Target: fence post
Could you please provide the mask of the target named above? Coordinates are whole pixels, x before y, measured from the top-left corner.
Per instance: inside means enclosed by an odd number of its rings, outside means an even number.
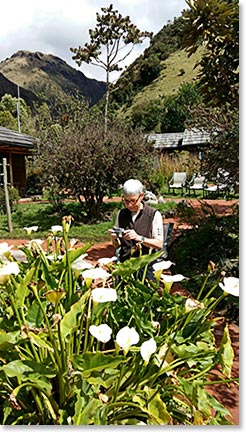
[[[11,234],[13,230],[11,216],[11,211],[10,207],[8,190],[7,181],[7,162],[6,158],[3,158],[3,180],[5,196],[6,209],[7,217],[9,231]]]

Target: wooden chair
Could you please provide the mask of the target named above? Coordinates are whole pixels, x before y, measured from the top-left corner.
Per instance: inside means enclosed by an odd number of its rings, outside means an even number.
[[[204,198],[204,192],[207,182],[206,178],[205,176],[197,175],[194,174],[191,180],[188,184],[187,187],[190,196],[190,192],[193,191],[194,195],[196,195],[196,191],[202,191]]]
[[[186,186],[187,178],[187,173],[185,172],[174,172],[172,178],[169,180],[168,185],[168,193],[170,193],[170,189],[174,190],[173,191],[173,194],[175,194],[175,189],[181,189],[181,193],[183,196],[183,192]]]

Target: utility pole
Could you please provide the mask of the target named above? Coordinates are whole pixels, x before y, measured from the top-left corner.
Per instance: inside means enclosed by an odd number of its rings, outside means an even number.
[[[13,230],[11,216],[11,211],[10,207],[8,190],[7,177],[7,162],[6,158],[3,158],[3,181],[5,196],[6,209],[8,224],[9,231],[11,234]]]
[[[19,85],[17,85],[17,116],[18,128],[18,132],[21,133],[20,118],[20,94]]]

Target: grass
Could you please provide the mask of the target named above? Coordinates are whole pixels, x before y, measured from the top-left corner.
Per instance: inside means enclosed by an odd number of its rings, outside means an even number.
[[[110,237],[107,230],[113,227],[117,211],[122,207],[122,202],[116,202],[104,203],[101,221],[93,223],[88,223],[85,210],[78,202],[64,202],[59,212],[55,210],[51,203],[44,202],[28,203],[28,204],[20,203],[14,205],[11,214],[13,230],[10,235],[8,228],[7,216],[4,214],[0,214],[0,239],[22,239],[45,238],[53,225],[61,225],[63,216],[71,215],[74,219],[70,231],[70,238],[76,238],[85,243],[89,242],[94,243],[109,241]],[[164,204],[160,204],[156,206],[162,213],[168,212],[176,206],[176,203],[171,201]],[[23,227],[28,227],[38,225],[38,231],[28,235]]]
[[[167,97],[176,94],[181,85],[185,83],[189,83],[195,81],[199,72],[199,68],[194,67],[197,62],[201,59],[202,50],[200,47],[197,52],[189,57],[185,51],[186,50],[180,50],[170,55],[166,60],[162,62],[163,68],[159,77],[149,85],[144,87],[143,89],[136,94],[129,108],[125,105],[122,106],[119,111],[119,115],[125,116],[129,116],[136,106],[144,104],[152,100],[158,99],[163,96]],[[181,68],[184,72],[184,74],[180,74]]]

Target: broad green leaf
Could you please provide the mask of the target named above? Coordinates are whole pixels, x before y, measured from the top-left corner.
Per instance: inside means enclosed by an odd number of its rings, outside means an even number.
[[[6,332],[2,330],[0,330],[0,348],[3,349],[5,344],[10,344],[14,345],[17,344],[20,339],[20,332]]]
[[[80,355],[74,355],[73,360],[74,364],[77,369],[82,371],[84,377],[89,376],[92,372],[105,370],[107,368],[115,368],[121,364],[129,361],[129,358],[120,355],[114,356],[116,355],[107,355],[101,352],[94,353],[90,352],[85,353]]]
[[[137,271],[144,266],[149,264],[156,259],[161,256],[162,252],[162,251],[152,254],[144,255],[140,257],[135,258],[131,258],[128,260],[118,265],[116,269],[114,270],[112,274],[113,276],[118,275],[122,277],[124,279],[128,278],[129,276]]]
[[[32,268],[31,268],[26,272],[25,276],[22,280],[18,286],[15,294],[16,306],[22,308],[24,304],[25,298],[29,293],[30,292],[28,286],[30,282],[33,278],[34,272],[35,274],[36,268],[34,267]]]
[[[34,300],[31,305],[28,309],[26,317],[26,323],[28,326],[39,327],[43,324],[44,320],[44,316],[41,308],[39,304],[36,300]],[[47,303],[46,301],[42,302],[42,303],[45,309]]]
[[[94,424],[94,416],[95,416],[98,409],[102,406],[102,402],[98,399],[92,398],[90,398],[89,402],[87,399],[85,402],[85,398],[79,394],[77,396],[77,400],[75,404],[75,413],[73,417],[73,424],[76,425],[85,425]]]
[[[86,306],[87,305],[87,301],[91,294],[89,290],[79,299],[79,301],[73,304],[70,309],[64,316],[60,322],[61,328],[61,335],[64,340],[69,334],[73,333],[77,326],[77,317],[78,313],[83,314]]]
[[[56,370],[52,369],[44,364],[40,363],[30,360],[25,360],[23,361],[19,360],[15,360],[5,365],[1,368],[7,376],[11,378],[15,376],[21,380],[29,380],[31,375],[39,377],[43,376],[46,378],[50,377],[51,378],[56,375]]]
[[[71,264],[78,258],[88,250],[92,245],[91,243],[88,243],[81,248],[71,249],[73,250],[68,251],[68,258]],[[66,263],[66,255],[64,255],[61,262]]]
[[[228,326],[228,324],[226,324],[223,335],[219,352],[219,357],[221,361],[222,371],[229,379],[231,376],[231,371],[233,363],[234,356],[234,352],[232,347],[231,342]]]

